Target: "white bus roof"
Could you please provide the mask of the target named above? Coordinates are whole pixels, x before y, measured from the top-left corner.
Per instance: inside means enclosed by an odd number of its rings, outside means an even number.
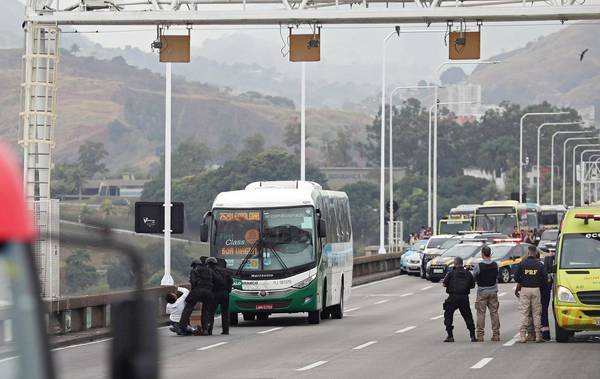
[[[213,208],[246,208],[250,209],[255,208],[281,207],[300,206],[315,206],[315,200],[322,194],[326,194],[330,196],[346,196],[343,192],[323,191],[321,186],[315,182],[297,181],[273,181],[271,182],[255,182],[250,184],[243,190],[223,192],[217,195],[213,203]]]
[[[566,208],[562,205],[541,205],[540,207],[542,211],[561,211],[566,212]]]

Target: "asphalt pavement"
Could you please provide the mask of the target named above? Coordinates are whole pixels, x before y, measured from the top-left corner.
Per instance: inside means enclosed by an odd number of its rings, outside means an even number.
[[[161,378],[177,379],[192,378],[428,378],[600,378],[600,335],[586,334],[567,344],[558,344],[554,342],[519,344],[516,339],[519,319],[513,283],[500,284],[501,342],[492,342],[488,316],[485,343],[470,343],[464,322],[457,311],[455,317],[455,343],[442,343],[445,336],[441,305],[445,295],[442,284],[429,282],[416,277],[404,275],[353,288],[351,300],[346,304],[345,317],[341,320],[322,320],[320,325],[309,325],[304,314],[276,315],[263,322],[240,322],[239,327],[232,327],[229,336],[220,335],[220,321],[215,328],[214,336],[183,337],[175,336],[166,327],[159,330],[161,350]],[[58,349],[53,353],[60,378],[76,379],[107,378],[109,374],[107,361],[110,339]]]

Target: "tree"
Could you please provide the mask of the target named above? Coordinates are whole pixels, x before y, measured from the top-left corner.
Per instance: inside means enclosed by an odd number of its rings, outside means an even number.
[[[375,243],[378,237],[378,229],[379,225],[377,221],[379,206],[379,186],[369,182],[357,182],[345,186],[340,190],[347,193],[349,200],[351,216],[353,236],[356,248],[355,251],[359,251],[360,246]]]
[[[265,149],[265,139],[263,135],[259,133],[257,133],[244,139],[243,144],[244,142],[244,147],[240,153],[240,155],[253,156],[262,153]]]
[[[77,193],[79,200],[81,200],[83,187],[86,182],[84,171],[79,164],[65,163],[67,164],[57,164],[53,171],[54,177],[62,182],[62,188],[58,189],[64,193],[68,193],[70,194]]]
[[[104,215],[105,220],[109,216],[114,213],[114,208],[110,199],[104,199],[100,207],[100,209]]]
[[[104,148],[104,144],[99,142],[92,142],[88,141],[79,147],[79,151],[78,164],[86,178],[90,178],[97,174],[102,174],[108,172],[106,166],[103,162],[108,155],[107,151]]]
[[[84,250],[77,250],[66,259],[65,272],[65,279],[67,288],[73,292],[79,292],[98,283],[99,277],[95,267],[90,264],[91,260],[89,253]]]
[[[172,158],[172,177],[177,178],[200,173],[205,169],[211,158],[211,154],[210,150],[206,144],[197,142],[192,140],[186,140],[179,143],[173,153]]]
[[[335,141],[325,139],[325,152],[327,164],[330,165],[340,167],[346,167],[356,165],[352,157],[352,153],[354,145],[351,137],[351,133],[348,127],[337,130]]]
[[[300,155],[301,135],[301,125],[296,120],[295,122],[291,122],[286,125],[285,130],[284,138],[284,142],[286,146],[293,149],[293,153],[297,156]],[[305,143],[307,149],[310,145],[311,146],[309,137],[305,135]]]
[[[440,75],[440,81],[444,84],[458,84],[462,82],[466,79],[466,75],[462,68],[458,67],[451,67],[446,70]]]

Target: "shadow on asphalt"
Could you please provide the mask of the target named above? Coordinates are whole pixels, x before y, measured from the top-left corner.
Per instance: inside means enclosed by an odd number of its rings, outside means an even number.
[[[260,326],[263,327],[270,326],[268,327],[293,326],[313,326],[308,323],[308,318],[306,314],[302,314],[295,316],[282,315],[270,316],[267,320],[261,321],[256,320],[254,321],[244,321],[240,315],[240,319],[239,323],[235,328],[254,327]],[[321,323],[325,323],[337,321],[338,320],[329,320],[321,320]]]

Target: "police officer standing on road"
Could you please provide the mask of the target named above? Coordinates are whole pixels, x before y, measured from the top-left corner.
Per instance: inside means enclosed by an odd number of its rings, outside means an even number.
[[[229,295],[232,289],[233,281],[230,275],[223,265],[224,260],[219,261],[213,257],[209,257],[206,261],[213,274],[213,301],[209,310],[210,314],[208,323],[209,322],[207,330],[209,335],[212,335],[213,328],[216,309],[220,305],[222,326],[222,335],[229,335]]]
[[[498,277],[498,267],[497,263],[491,260],[491,250],[487,245],[482,247],[481,254],[482,260],[479,264],[474,266],[473,271],[473,275],[477,284],[477,296],[475,306],[477,313],[477,342],[484,342],[485,318],[486,308],[489,309],[492,329],[492,341],[500,341],[500,323],[498,311],[499,307],[497,279]]]
[[[186,299],[186,304],[181,317],[180,322],[181,334],[186,335],[193,334],[189,327],[189,321],[193,310],[197,302],[202,302],[201,328],[200,333],[205,335],[209,321],[209,310],[213,300],[212,289],[213,291],[213,276],[212,272],[207,265],[198,260],[193,260],[190,275],[191,292]]]
[[[535,246],[528,246],[528,256],[518,266],[515,275],[515,280],[518,284],[514,294],[519,298],[519,310],[521,314],[520,337],[520,343],[527,343],[526,335],[529,322],[529,317],[532,313],[535,333],[535,338],[536,342],[544,342],[541,333],[541,298],[540,289],[547,281],[547,274],[544,265],[536,257],[537,250]]]
[[[447,333],[447,337],[443,342],[454,342],[453,331],[453,316],[456,309],[459,310],[463,318],[470,333],[471,342],[476,342],[475,327],[469,301],[469,294],[471,289],[475,287],[475,282],[470,272],[464,269],[463,264],[463,260],[459,257],[454,257],[454,270],[449,272],[443,280],[443,286],[446,287],[446,291],[449,295],[443,304],[444,314],[444,322]]]

